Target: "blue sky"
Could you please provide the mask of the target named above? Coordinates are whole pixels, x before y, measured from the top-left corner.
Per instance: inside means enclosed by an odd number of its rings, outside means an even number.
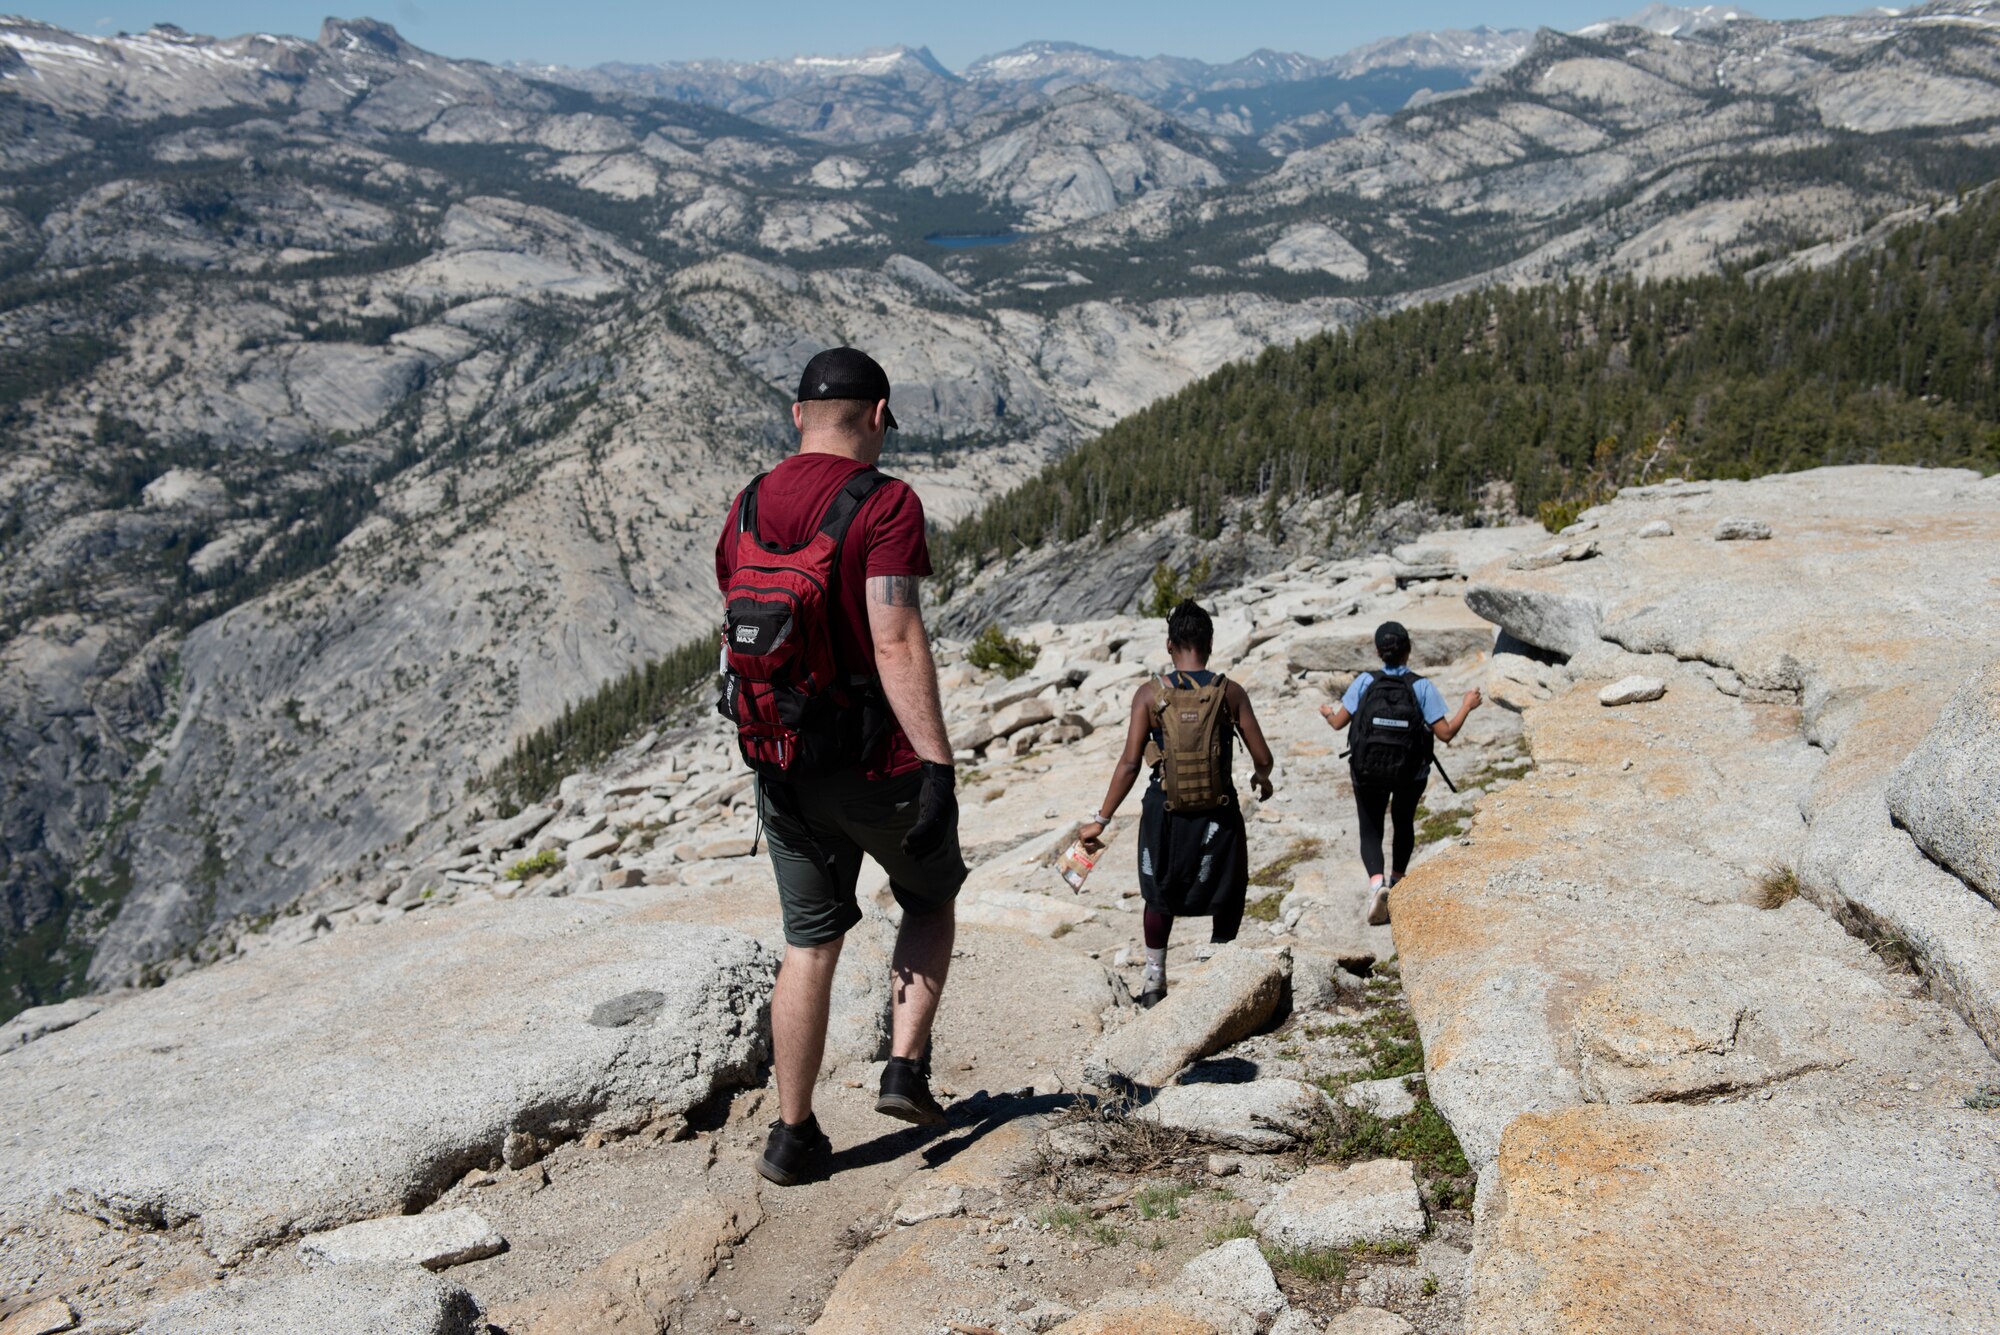
[[[1223,62],[1264,46],[1325,57],[1381,37],[1423,29],[1477,25],[1571,28],[1641,7],[1645,0],[1456,0],[1416,4],[1359,4],[1344,0],[1231,0],[1181,4],[1162,0],[1012,0],[970,6],[961,0],[753,0],[704,4],[524,3],[517,0],[372,0],[372,7],[349,11],[393,22],[412,42],[447,55],[500,61],[515,59],[580,65],[612,60],[646,62],[715,56],[747,59],[810,53],[842,54],[896,42],[929,46],[945,64],[958,69],[976,57],[1039,38],[1065,39],[1139,55],[1176,54]],[[94,0],[14,0],[22,13],[82,32],[138,31],[162,21],[215,36],[257,31],[315,34],[330,0]],[[1770,18],[1796,17],[1862,6],[1782,0],[1761,0],[1752,11]]]

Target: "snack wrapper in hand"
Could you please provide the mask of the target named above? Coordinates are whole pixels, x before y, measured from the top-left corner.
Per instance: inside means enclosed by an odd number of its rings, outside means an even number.
[[[1081,839],[1073,842],[1058,861],[1057,869],[1064,882],[1068,884],[1074,893],[1079,893],[1095,865],[1096,857],[1085,846]]]

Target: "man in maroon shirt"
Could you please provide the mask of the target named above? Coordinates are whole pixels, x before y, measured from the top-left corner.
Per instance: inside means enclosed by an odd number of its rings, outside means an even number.
[[[782,1186],[804,1181],[822,1167],[831,1149],[813,1114],[813,1093],[822,1060],[833,976],[845,933],[862,919],[855,887],[864,854],[886,869],[903,914],[893,959],[892,1054],[884,1072],[877,1110],[903,1120],[934,1126],[946,1120],[928,1088],[929,1036],[953,948],[955,896],[967,873],[958,842],[954,779],[933,661],[919,605],[919,581],[931,572],[921,502],[907,484],[889,479],[867,496],[847,529],[836,567],[830,612],[835,661],[843,677],[873,678],[870,707],[889,709],[885,739],[853,771],[780,781],[759,778],[759,803],[779,892],[787,946],[772,1001],[773,1050],[781,1111],[757,1170]],[[811,538],[833,498],[859,473],[875,468],[893,420],[887,376],[873,359],[852,348],[836,348],[813,357],[802,375],[792,412],[801,448],[760,482],[754,519],[762,544],[798,544]],[[734,573],[740,495],[717,546],[717,583],[726,591]]]

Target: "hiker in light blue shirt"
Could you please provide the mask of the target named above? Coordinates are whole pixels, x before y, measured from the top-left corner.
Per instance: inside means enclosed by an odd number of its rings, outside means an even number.
[[[1441,693],[1428,678],[1418,677],[1414,689],[1426,723],[1433,726],[1439,721],[1447,717],[1450,711]],[[1364,672],[1347,688],[1340,705],[1350,716],[1358,712],[1363,695],[1376,676],[1375,672]],[[1385,665],[1380,671],[1386,675],[1409,677],[1412,670],[1406,665],[1391,667]]]
[[[1400,706],[1407,711],[1411,695],[1428,735],[1395,742],[1388,755],[1401,758],[1386,775],[1371,763],[1364,778],[1364,756],[1349,753],[1357,811],[1360,847],[1371,897],[1368,923],[1379,926],[1390,922],[1389,889],[1404,876],[1415,847],[1415,814],[1428,782],[1433,739],[1450,742],[1482,699],[1477,689],[1467,691],[1456,714],[1451,714],[1441,693],[1429,679],[1418,676]],[[1407,629],[1392,620],[1379,627],[1374,638],[1385,665],[1379,671],[1363,672],[1347,689],[1339,706],[1323,705],[1320,711],[1334,729],[1344,728],[1360,714],[1371,688],[1381,677],[1410,678],[1411,641]],[[1393,723],[1396,738],[1408,739],[1415,719],[1400,720],[1394,716],[1395,705],[1369,704],[1370,722],[1379,730]],[[1383,850],[1385,814],[1393,824],[1392,858],[1385,869]],[[1364,748],[1371,760],[1383,750],[1372,745]],[[1392,714],[1385,725],[1384,712]]]

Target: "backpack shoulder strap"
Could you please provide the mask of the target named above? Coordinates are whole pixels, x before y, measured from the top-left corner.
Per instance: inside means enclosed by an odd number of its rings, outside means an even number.
[[[863,505],[880,487],[893,480],[878,470],[870,468],[854,475],[830,500],[817,531],[829,536],[837,548],[844,539],[847,530]]]
[[[739,531],[748,533],[761,549],[774,555],[793,555],[809,546],[818,534],[830,536],[836,553],[848,528],[864,502],[880,487],[893,479],[871,468],[856,474],[829,498],[814,535],[797,544],[785,545],[765,543],[756,530],[757,489],[768,474],[759,474],[745,489],[739,509]]]
[[[829,600],[834,599],[840,583],[844,540],[847,532],[862,506],[878,489],[893,479],[870,467],[853,476],[830,500],[816,532],[829,538],[829,548],[826,584]],[[874,672],[860,672],[851,675],[851,683],[858,684],[874,680]]]
[[[753,478],[740,494],[738,508],[738,532],[750,534],[754,540],[757,536],[756,522],[757,502],[759,487],[768,473],[760,473]]]

